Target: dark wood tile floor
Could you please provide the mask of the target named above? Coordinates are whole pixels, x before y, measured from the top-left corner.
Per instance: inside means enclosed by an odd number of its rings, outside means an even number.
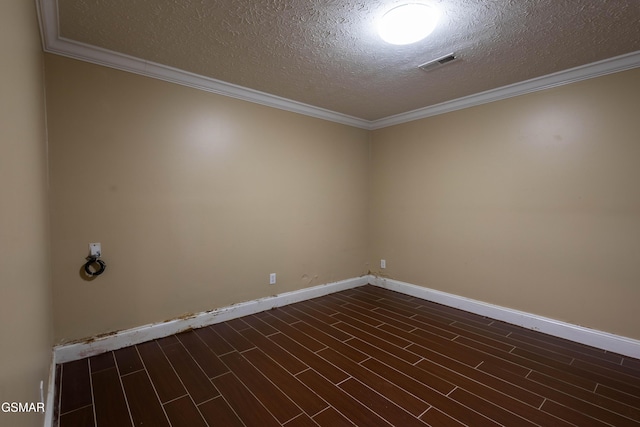
[[[59,366],[59,427],[113,426],[188,427],[223,426],[425,426],[640,426],[640,361],[546,335],[369,285],[108,353]]]

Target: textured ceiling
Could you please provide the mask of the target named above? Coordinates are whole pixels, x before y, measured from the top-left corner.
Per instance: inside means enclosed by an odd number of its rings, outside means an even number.
[[[624,54],[640,50],[640,0],[423,0],[441,10],[441,18],[434,32],[427,38],[413,45],[397,46],[384,43],[375,32],[376,22],[387,10],[402,2],[391,0],[58,0],[59,32],[62,37],[307,104],[367,120],[376,120]],[[420,64],[453,52],[457,53],[458,60],[430,72],[417,69]]]

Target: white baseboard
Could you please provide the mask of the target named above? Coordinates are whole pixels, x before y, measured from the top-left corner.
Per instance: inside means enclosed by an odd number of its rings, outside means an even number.
[[[52,357],[48,381],[45,408],[44,423],[44,427],[53,427],[55,407],[56,406],[54,401],[55,397],[56,366],[57,364],[55,352],[52,352]]]
[[[368,284],[371,276],[363,276],[275,295],[196,314],[187,318],[182,318],[164,322],[146,325],[122,331],[89,341],[67,344],[54,347],[54,359],[56,363],[63,363],[76,360],[148,341],[165,337],[192,328],[198,328],[252,314],[278,307],[348,289]]]
[[[433,302],[456,308],[551,335],[634,358],[640,358],[640,341],[630,338],[580,326],[532,314],[471,299],[391,279],[373,276],[369,276],[369,283],[379,287],[395,291]]]

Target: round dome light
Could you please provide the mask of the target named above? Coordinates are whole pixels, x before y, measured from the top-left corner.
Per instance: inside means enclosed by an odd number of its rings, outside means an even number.
[[[399,6],[390,10],[383,16],[379,26],[379,33],[383,40],[391,44],[400,45],[413,43],[423,39],[431,33],[435,28],[439,15],[436,9],[426,4],[411,3]]]

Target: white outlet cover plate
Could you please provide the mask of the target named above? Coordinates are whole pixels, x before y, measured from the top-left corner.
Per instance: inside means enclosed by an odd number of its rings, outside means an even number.
[[[101,243],[91,243],[89,244],[90,254],[91,256],[95,256],[97,257],[101,256]]]

